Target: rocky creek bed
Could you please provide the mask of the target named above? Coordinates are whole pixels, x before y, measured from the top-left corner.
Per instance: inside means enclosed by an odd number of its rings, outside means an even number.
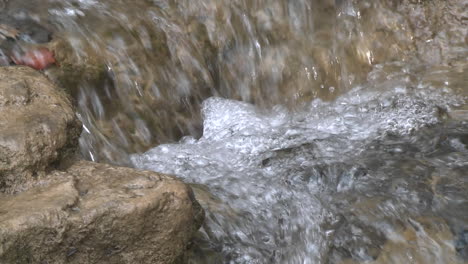
[[[398,0],[356,1],[352,0],[242,1],[220,0],[164,1],[87,0],[43,1],[40,5],[34,0],[0,0],[0,183],[0,264],[21,263],[308,263],[465,263],[468,258],[468,125],[468,63],[468,2],[461,0]]]

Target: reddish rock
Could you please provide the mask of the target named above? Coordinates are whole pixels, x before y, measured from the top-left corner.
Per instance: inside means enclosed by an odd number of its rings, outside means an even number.
[[[31,67],[37,70],[41,70],[46,68],[51,65],[56,63],[54,55],[49,49],[42,47],[41,48],[37,48],[29,50],[22,55],[16,53],[11,56],[13,62],[18,65],[23,65]]]

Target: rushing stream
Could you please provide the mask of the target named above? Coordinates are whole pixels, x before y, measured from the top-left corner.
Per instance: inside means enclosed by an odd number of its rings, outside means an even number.
[[[19,25],[24,32],[18,38],[29,45],[37,44],[34,32],[49,30],[53,33],[47,46],[53,50],[59,65],[44,71],[50,78],[69,91],[76,101],[84,129],[80,142],[83,156],[91,160],[137,167],[175,175],[191,185],[197,198],[206,210],[206,221],[186,256],[188,263],[464,263],[468,260],[468,5],[464,0],[445,1],[429,0],[167,0],[44,0],[39,4],[32,0],[0,0],[0,24]]]
[[[411,89],[408,83],[391,83],[382,87],[358,88],[330,103],[317,100],[312,102],[306,111],[292,114],[280,107],[268,113],[261,113],[251,104],[219,98],[210,98],[203,103],[204,126],[203,137],[198,140],[188,137],[176,144],[166,144],[155,148],[142,155],[133,155],[133,162],[138,167],[173,174],[193,183],[197,194],[203,198],[208,216],[204,232],[205,250],[210,250],[215,256],[207,257],[204,251],[197,263],[340,263],[341,259],[351,258],[357,261],[384,263],[457,263],[454,247],[466,248],[466,174],[468,166],[467,123],[452,122],[442,123],[443,115],[439,110],[458,103],[455,96],[426,87]],[[456,241],[450,241],[447,236],[451,231],[459,235]],[[414,237],[408,239],[406,232],[414,232]],[[447,226],[443,219],[452,225]]]

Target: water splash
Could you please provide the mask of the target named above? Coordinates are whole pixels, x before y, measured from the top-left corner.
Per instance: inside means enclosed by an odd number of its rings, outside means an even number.
[[[0,23],[5,15],[18,20],[30,18],[55,32],[52,47],[61,67],[47,70],[48,76],[70,92],[76,100],[85,129],[79,143],[85,158],[151,169],[176,175],[192,183],[197,196],[207,210],[207,222],[195,244],[190,261],[198,263],[429,263],[456,263],[467,258],[466,173],[467,148],[466,105],[462,101],[467,94],[467,8],[463,0],[449,1],[251,0],[132,1],[113,0],[103,1],[83,0],[47,1],[1,1]],[[184,137],[179,143],[161,145],[144,154],[127,157],[131,153],[141,153],[158,144],[176,141]],[[452,107],[460,107],[461,118],[452,121]]]
[[[380,254],[372,251],[385,243],[386,237],[396,234],[395,225],[387,222],[397,219],[405,219],[411,210],[422,212],[422,204],[429,202],[424,189],[400,187],[394,190],[387,190],[378,185],[400,178],[396,184],[416,184],[417,179],[411,177],[406,179],[398,175],[399,165],[393,164],[390,168],[386,163],[403,163],[400,159],[421,152],[403,144],[412,144],[416,134],[425,129],[442,123],[443,110],[464,102],[452,93],[437,90],[417,89],[394,83],[394,87],[388,85],[356,88],[333,102],[313,101],[307,111],[291,112],[283,107],[276,107],[274,111],[265,113],[251,104],[220,98],[210,98],[203,103],[204,130],[202,137],[198,140],[189,137],[176,144],[167,144],[159,146],[142,155],[133,155],[132,160],[136,167],[177,175],[187,182],[203,184],[215,198],[206,199],[203,189],[195,185],[195,190],[207,209],[207,224],[204,228],[205,239],[221,248],[210,248],[220,254],[223,263],[326,263],[332,258],[344,258],[338,253],[329,253],[340,246],[354,259],[363,261],[376,259]],[[371,221],[366,214],[357,215],[357,220],[350,216],[342,217],[355,209],[352,200],[366,200],[367,196],[382,200]],[[427,238],[421,241],[437,248],[441,245],[433,244]],[[396,194],[400,197],[396,201],[384,197]],[[376,149],[376,144],[388,145],[388,149]],[[211,262],[197,255],[198,263]],[[448,257],[436,255],[442,264]],[[401,157],[388,157],[388,153],[398,153]],[[381,165],[375,165],[375,157],[379,157]],[[352,237],[354,232],[359,232],[360,239]],[[388,206],[392,208],[393,213],[389,215]]]
[[[27,15],[55,30],[55,50],[62,64],[61,71],[49,70],[49,76],[71,91],[80,103],[82,121],[91,133],[84,134],[81,145],[85,157],[107,162],[125,164],[129,153],[144,151],[155,144],[177,140],[187,134],[198,138],[201,134],[200,104],[205,99],[214,96],[246,101],[265,108],[280,104],[293,108],[300,107],[315,98],[330,100],[359,85],[367,82],[367,75],[376,65],[393,61],[404,62],[414,66],[452,65],[466,53],[463,27],[457,24],[464,13],[458,2],[448,7],[450,12],[432,14],[435,18],[427,17],[425,10],[442,10],[446,9],[411,3],[396,4],[392,1],[275,1],[267,0],[243,1],[219,1],[207,0],[185,1],[136,1],[130,6],[124,1],[45,1],[37,6],[32,0],[8,1],[7,12],[15,17]],[[388,71],[388,75],[398,73],[398,69]],[[441,47],[441,53],[437,53],[437,44]],[[427,25],[424,31],[418,28]],[[435,30],[440,33],[429,34]]]

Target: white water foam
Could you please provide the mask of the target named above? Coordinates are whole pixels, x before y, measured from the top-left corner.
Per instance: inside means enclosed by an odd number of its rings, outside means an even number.
[[[175,144],[160,145],[144,154],[131,156],[135,167],[176,175],[187,182],[206,185],[221,202],[219,208],[207,208],[207,225],[210,230],[206,231],[213,242],[221,244],[228,263],[322,263],[327,243],[327,233],[319,226],[331,213],[316,195],[321,191],[317,181],[304,181],[308,174],[307,169],[317,165],[350,160],[360,154],[370,142],[391,135],[406,136],[426,126],[430,126],[440,122],[440,112],[461,101],[453,94],[439,90],[411,88],[404,85],[396,85],[384,91],[366,88],[358,88],[342,96],[333,102],[313,101],[307,111],[292,113],[279,106],[268,113],[264,113],[251,104],[220,98],[208,98],[203,105],[204,127],[203,136],[198,140],[188,137]],[[353,184],[352,177],[344,178],[336,189],[344,190]]]

